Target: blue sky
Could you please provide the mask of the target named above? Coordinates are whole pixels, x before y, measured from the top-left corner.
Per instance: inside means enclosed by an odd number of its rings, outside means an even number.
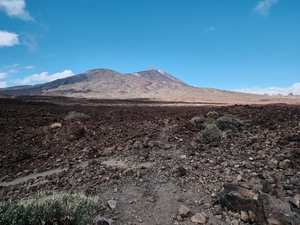
[[[0,87],[41,83],[83,72],[96,68],[108,68],[123,73],[142,71],[151,67],[164,70],[193,86],[259,93],[289,93],[300,94],[300,0],[294,0],[148,0],[75,0],[71,1],[55,0],[48,1],[34,0],[0,0]]]

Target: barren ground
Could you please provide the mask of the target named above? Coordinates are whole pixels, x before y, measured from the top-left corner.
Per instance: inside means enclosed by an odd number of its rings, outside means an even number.
[[[99,196],[105,206],[110,199],[117,202],[116,209],[112,210],[107,207],[104,216],[114,220],[116,224],[194,224],[190,219],[193,214],[203,212],[208,215],[207,224],[230,224],[236,220],[241,224],[245,224],[237,214],[222,211],[218,202],[218,196],[225,183],[234,183],[257,192],[267,193],[278,198],[299,195],[300,184],[300,106],[283,104],[215,106],[211,105],[195,106],[191,105],[181,106],[129,101],[90,101],[88,105],[64,104],[56,105],[48,102],[19,99],[9,99],[1,98],[0,103],[0,200],[13,200],[23,198],[31,193],[43,190],[50,190],[76,192]],[[216,111],[221,116],[229,114],[248,122],[236,132],[225,132],[221,141],[209,144],[198,144],[193,140],[198,130],[190,124],[189,120],[195,116],[204,115],[210,111]],[[80,122],[64,120],[72,110],[89,116],[90,120]],[[178,209],[183,205],[189,207],[192,213],[186,218],[178,217]],[[52,125],[59,122],[62,127]]]

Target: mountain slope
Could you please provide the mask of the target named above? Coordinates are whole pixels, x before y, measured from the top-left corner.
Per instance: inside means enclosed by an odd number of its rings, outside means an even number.
[[[168,73],[161,70],[149,69],[145,71],[137,72],[129,74],[123,74],[112,70],[104,69],[94,69],[80,74],[46,83],[30,86],[20,86],[0,89],[0,95],[49,95],[86,98],[111,99],[134,99],[143,98],[156,100],[171,101],[201,102],[214,103],[241,103],[266,102],[274,102],[274,98],[266,96],[241,93],[208,88],[200,88],[192,87]],[[278,102],[282,102],[281,98]]]
[[[132,74],[131,75],[139,77],[142,77],[147,79],[159,81],[164,82],[173,82],[185,85],[187,85],[187,84],[173,76],[166,72],[161,70],[157,70],[152,68],[147,69],[149,70],[138,72],[136,72]]]

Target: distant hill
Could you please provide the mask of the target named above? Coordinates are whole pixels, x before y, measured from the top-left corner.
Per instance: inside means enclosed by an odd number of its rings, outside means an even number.
[[[73,97],[93,98],[104,99],[138,99],[143,98],[155,100],[174,101],[202,102],[213,103],[245,103],[269,101],[274,101],[274,98],[266,96],[241,93],[231,91],[227,91],[209,88],[199,88],[190,86],[184,82],[164,71],[151,68],[145,71],[136,72],[128,74],[124,74],[108,69],[94,69],[80,74],[57,80],[43,84],[28,86],[19,86],[0,89],[0,95],[49,95]]]

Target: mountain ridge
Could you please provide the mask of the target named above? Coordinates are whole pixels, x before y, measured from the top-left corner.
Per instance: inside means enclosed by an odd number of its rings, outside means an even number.
[[[206,102],[211,103],[235,103],[278,102],[283,102],[282,98],[275,101],[273,97],[235,92],[210,88],[198,88],[189,85],[179,79],[164,71],[151,68],[147,70],[138,72],[124,74],[113,70],[102,68],[97,68],[79,74],[45,83],[28,86],[19,86],[0,89],[0,95],[41,95],[58,96],[101,99],[138,99],[142,98],[163,101]]]

